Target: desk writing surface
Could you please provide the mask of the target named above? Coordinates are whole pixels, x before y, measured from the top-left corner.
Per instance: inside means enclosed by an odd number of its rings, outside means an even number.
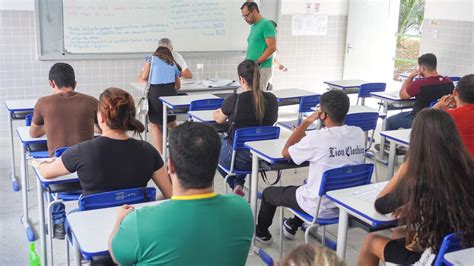
[[[66,183],[74,182],[78,182],[79,180],[77,173],[72,173],[55,178],[51,179],[47,179],[43,177],[37,168],[33,168],[36,175],[40,182],[47,185],[51,184]]]
[[[189,111],[188,113],[193,119],[193,120],[201,122],[213,122],[215,121],[213,116],[213,112],[216,110],[201,110],[199,111]]]
[[[357,79],[353,79],[355,80],[343,80],[329,81],[325,81],[324,83],[333,87],[336,87],[344,89],[349,88],[353,88],[360,87],[361,84],[367,83],[366,81]]]
[[[287,139],[277,139],[258,141],[246,142],[244,146],[248,148],[252,151],[260,155],[259,157],[272,164],[273,164],[279,161],[286,161],[289,159],[284,158],[281,153],[286,143]]]
[[[375,191],[377,195],[389,182],[381,182],[378,183],[355,187],[327,192],[327,197],[349,211],[353,215],[368,221],[373,225],[376,224],[389,224],[397,220],[389,215],[380,214],[376,211],[374,205],[376,195],[368,195]]]
[[[174,109],[175,108],[180,107],[184,107],[189,106],[191,102],[195,100],[210,99],[216,99],[220,98],[216,96],[211,94],[199,94],[195,95],[175,96],[171,96],[159,97],[160,100],[170,108]]]
[[[378,113],[378,111],[377,110],[366,106],[356,105],[350,105],[348,113],[349,114],[361,113],[366,112],[374,112]]]
[[[393,101],[414,101],[415,99],[416,98],[405,99],[401,99],[399,95],[399,91],[385,91],[383,92],[372,92],[371,95],[372,97],[382,99]]]
[[[411,129],[398,129],[400,130],[396,130],[384,131],[380,132],[380,134],[388,139],[396,142],[400,144],[406,145],[408,146],[410,141],[410,137]]]
[[[453,265],[460,266],[464,266],[472,265],[474,262],[474,247],[471,247],[471,248],[459,250],[457,251],[446,253],[444,257],[444,260],[452,264]]]
[[[31,137],[29,131],[30,127],[28,126],[17,127],[17,133],[20,139],[20,141],[24,144],[34,143],[41,142],[46,142],[47,140],[46,135],[36,138]]]
[[[70,213],[66,218],[71,228],[75,238],[80,247],[81,252],[95,253],[108,250],[108,238],[113,228],[117,213],[118,207],[114,207],[112,208],[108,208]],[[165,201],[157,201],[138,204],[132,205],[137,209],[147,206],[154,206],[160,204]]]
[[[319,95],[319,93],[314,92],[301,89],[293,88],[289,89],[284,89],[271,91],[276,97],[278,101],[284,100],[287,99],[300,98],[306,96],[310,96]]]
[[[12,112],[19,111],[28,111],[33,110],[37,100],[35,99],[29,99],[27,100],[7,100],[5,101],[5,105],[8,111]]]

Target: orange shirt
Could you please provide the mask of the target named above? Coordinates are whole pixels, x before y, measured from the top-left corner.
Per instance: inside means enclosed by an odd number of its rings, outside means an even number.
[[[461,107],[453,109],[448,109],[447,111],[453,118],[458,129],[458,131],[461,137],[463,142],[471,155],[474,159],[474,104],[467,104]]]

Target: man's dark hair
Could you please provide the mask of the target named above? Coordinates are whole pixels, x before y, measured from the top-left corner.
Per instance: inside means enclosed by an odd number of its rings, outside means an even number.
[[[253,2],[245,2],[241,7],[241,11],[244,7],[248,7],[247,8],[249,12],[253,12],[253,10],[257,10],[255,11],[260,12],[257,3]]]
[[[437,59],[435,55],[431,53],[421,55],[418,59],[418,65],[422,65],[426,67],[431,71],[436,70],[437,66]]]
[[[219,157],[221,144],[219,136],[215,129],[208,125],[202,123],[190,122],[185,122],[170,131],[169,140],[170,159],[175,168],[176,174],[181,186],[186,189],[199,189],[208,188],[213,185],[214,176],[216,171]]]
[[[470,74],[461,78],[458,83],[456,87],[456,90],[458,93],[459,98],[465,103],[472,104],[474,103],[474,74]]]
[[[49,75],[49,80],[53,80],[59,88],[68,87],[70,87],[74,89],[76,85],[74,69],[73,70],[72,66],[66,63],[56,63],[50,68]]]
[[[321,107],[326,114],[336,123],[343,123],[346,115],[349,111],[350,101],[348,96],[340,90],[334,89],[323,94],[320,99],[320,103]]]

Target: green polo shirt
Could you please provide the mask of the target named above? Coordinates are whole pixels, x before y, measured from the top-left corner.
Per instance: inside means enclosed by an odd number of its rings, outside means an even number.
[[[257,60],[263,53],[267,47],[265,40],[267,38],[275,38],[276,34],[275,28],[271,22],[267,19],[263,18],[261,20],[251,25],[250,33],[247,39],[248,46],[247,49],[247,54],[246,58],[252,60]],[[259,65],[263,68],[270,68],[272,65],[272,60],[273,56],[271,56],[265,61]]]
[[[241,197],[233,195],[218,195],[214,193],[200,195],[176,197],[159,205],[141,208],[126,216],[112,242],[112,251],[120,265],[245,265],[251,242],[254,229],[253,218],[249,204]]]

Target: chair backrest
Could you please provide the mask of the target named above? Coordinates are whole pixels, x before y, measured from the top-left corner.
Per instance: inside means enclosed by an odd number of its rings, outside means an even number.
[[[319,192],[319,196],[323,196],[329,191],[359,186],[370,184],[371,177],[373,172],[374,166],[373,164],[356,164],[358,165],[353,165],[330,169],[325,171],[322,176],[321,184]]]
[[[450,76],[452,77],[448,77],[452,80],[450,81],[456,82],[460,80],[462,78],[458,76]]]
[[[79,200],[79,209],[80,211],[97,209],[111,207],[120,206],[124,204],[133,204],[145,202],[155,201],[156,197],[156,189],[151,187],[145,188],[135,188],[119,190],[112,191],[94,194],[86,196],[81,196]]]
[[[377,125],[377,121],[379,116],[379,112],[363,112],[359,113],[354,113],[346,115],[345,119],[344,124],[351,126],[355,126],[359,127],[364,131],[366,131],[375,130],[375,129]]]
[[[217,109],[221,107],[224,100],[225,99],[219,98],[215,98],[217,99],[207,99],[195,100],[190,103],[189,111],[209,110],[213,110]]]
[[[459,238],[457,233],[452,233],[447,235],[443,238],[443,239],[442,243],[435,260],[434,265],[437,266],[445,265],[443,261],[445,254],[451,252],[456,251],[462,249],[460,245],[460,238]]]
[[[279,138],[280,131],[280,127],[272,126],[260,126],[256,127],[252,127],[237,129],[234,134],[233,143],[233,150],[239,150],[246,149],[243,144],[246,142],[264,140],[275,139]]]
[[[438,84],[432,85],[422,86],[419,93],[416,97],[412,112],[414,116],[423,109],[429,107],[430,103],[440,98],[445,95],[452,94],[454,87],[453,83],[445,83],[443,84]]]
[[[360,85],[358,95],[359,98],[364,98],[372,96],[369,94],[372,92],[378,92],[385,91],[386,87],[386,83],[365,83]]]
[[[31,114],[29,114],[25,116],[25,126],[31,126],[32,119],[33,115]]]
[[[59,157],[70,147],[63,147],[56,149],[54,153],[54,157]]]
[[[301,98],[299,106],[299,113],[309,112],[313,112],[312,108],[316,107],[320,102],[320,95],[314,95],[310,96],[306,96],[302,97]]]

